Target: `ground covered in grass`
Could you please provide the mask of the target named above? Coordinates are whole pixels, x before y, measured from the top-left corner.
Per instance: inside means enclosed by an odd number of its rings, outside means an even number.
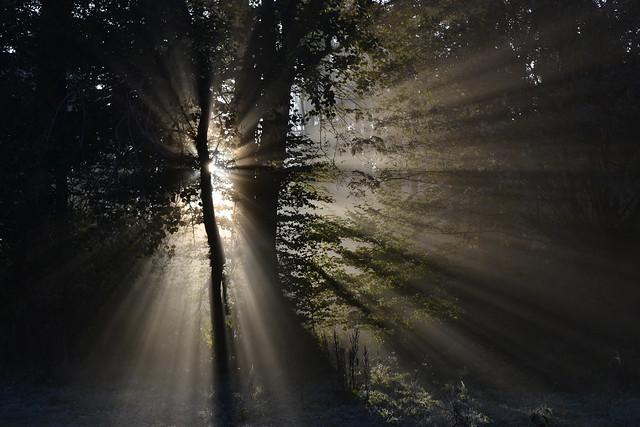
[[[122,380],[53,384],[13,381],[3,382],[0,386],[0,419],[3,426],[107,426],[124,425],[147,426],[208,426],[229,425],[254,426],[335,426],[410,425],[470,426],[475,425],[503,426],[640,426],[640,397],[636,395],[616,394],[542,394],[526,396],[509,396],[490,391],[468,389],[461,384],[427,398],[424,390],[415,388],[408,393],[399,388],[395,392],[372,383],[369,405],[363,399],[338,392],[333,387],[299,390],[286,394],[278,394],[279,402],[259,387],[250,391],[234,392],[232,416],[223,422],[216,412],[216,394],[211,388],[201,384],[186,388],[151,379]]]

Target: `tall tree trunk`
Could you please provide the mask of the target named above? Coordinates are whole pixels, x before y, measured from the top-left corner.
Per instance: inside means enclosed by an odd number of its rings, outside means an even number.
[[[279,27],[284,11],[281,4],[272,0],[265,0],[260,5],[236,76],[234,97],[235,121],[239,141],[235,156],[238,168],[234,182],[242,209],[242,226],[247,242],[246,265],[248,286],[258,304],[253,309],[252,317],[260,320],[260,326],[249,322],[242,332],[250,339],[267,340],[273,358],[249,358],[257,373],[265,379],[278,374],[291,386],[300,385],[301,378],[310,378],[320,366],[325,373],[328,366],[325,360],[317,361],[319,353],[314,340],[301,325],[291,300],[284,294],[280,281],[277,241],[280,194],[286,181],[287,140],[289,129],[291,92],[297,70],[295,64],[295,43],[284,44],[284,28]]]
[[[272,101],[274,106],[263,118],[260,139],[260,145],[258,149],[258,164],[266,166],[256,171],[255,186],[255,197],[258,207],[256,214],[253,219],[261,234],[261,240],[266,245],[263,249],[264,267],[277,278],[278,267],[277,252],[277,231],[279,196],[285,177],[284,162],[286,158],[286,142],[288,133],[290,88],[285,85]]]
[[[195,143],[198,155],[200,167],[200,174],[201,198],[203,209],[204,223],[210,249],[210,260],[215,280],[215,285],[220,291],[222,288],[222,273],[224,265],[224,257],[222,245],[216,221],[213,197],[212,176],[209,167],[211,161],[208,146],[208,131],[212,105],[209,92],[210,78],[202,77],[199,83],[198,93],[201,116],[199,121]]]
[[[293,302],[284,294],[279,275],[278,244],[278,213],[281,203],[280,195],[287,180],[287,172],[284,164],[287,157],[287,139],[289,131],[290,81],[283,79],[265,90],[262,101],[271,107],[262,116],[254,157],[254,167],[243,167],[237,185],[243,206],[244,220],[243,229],[250,240],[248,265],[253,266],[247,277],[254,296],[260,301],[259,306],[254,308],[256,318],[261,319],[260,338],[268,340],[276,365],[270,364],[267,359],[253,359],[260,378],[274,377],[278,371],[281,376],[276,382],[280,381],[291,389],[297,387],[314,387],[331,377],[331,366],[318,348],[314,338],[302,326]]]
[[[210,168],[210,159],[208,145],[208,132],[210,119],[212,111],[210,67],[207,66],[208,61],[201,59],[198,64],[197,92],[199,105],[201,114],[195,141],[200,167],[200,181],[204,223],[210,250],[211,279],[210,300],[213,335],[214,363],[214,369],[217,381],[217,391],[220,416],[225,419],[231,414],[230,388],[229,351],[227,343],[227,338],[223,295],[224,285],[224,277],[223,273],[225,260],[222,243],[217,225],[213,200],[213,189]]]
[[[278,281],[278,264],[276,247],[279,195],[285,176],[284,162],[286,158],[286,144],[289,127],[289,107],[291,83],[285,80],[274,83],[264,91],[263,97],[255,102],[256,108],[247,114],[256,115],[262,119],[241,133],[240,141],[242,153],[239,163],[240,175],[237,186],[241,196],[246,225],[250,229],[256,258],[263,270],[266,282],[273,287]]]
[[[215,209],[213,203],[213,197],[212,176],[209,168],[210,164],[209,152],[207,143],[209,120],[211,113],[211,100],[205,101],[201,100],[201,116],[196,139],[196,145],[200,166],[200,173],[201,197],[203,208],[204,223],[210,250],[210,260],[213,276],[213,285],[217,293],[222,290],[222,285],[224,261],[224,255],[215,215]]]
[[[286,143],[288,131],[290,94],[294,79],[294,73],[291,54],[284,46],[278,46],[278,35],[276,5],[273,0],[264,0],[259,9],[259,17],[248,40],[248,44],[243,56],[241,71],[238,75],[236,89],[236,125],[240,133],[239,166],[243,169],[243,175],[240,186],[247,224],[253,231],[254,246],[258,260],[265,273],[265,280],[275,286],[278,280],[278,266],[276,248],[278,198],[284,175],[284,162],[286,158]]]

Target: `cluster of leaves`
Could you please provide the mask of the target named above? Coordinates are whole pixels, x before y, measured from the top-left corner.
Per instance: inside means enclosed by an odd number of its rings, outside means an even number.
[[[409,221],[403,224],[404,216],[394,216],[381,207],[365,206],[353,211],[345,217],[322,215],[298,214],[297,244],[287,256],[280,255],[287,274],[286,289],[297,302],[299,311],[304,314],[311,327],[329,328],[336,325],[368,324],[381,331],[399,333],[441,318],[456,317],[459,313],[454,298],[446,292],[446,284],[453,276],[447,269],[443,257],[416,244],[415,225]]]
[[[372,362],[370,383],[368,389],[359,393],[365,398],[375,411],[381,415],[385,421],[391,424],[406,425],[421,425],[438,424],[442,421],[442,403],[425,389],[419,378],[419,372],[404,372],[400,367],[396,357],[393,353],[389,357]]]

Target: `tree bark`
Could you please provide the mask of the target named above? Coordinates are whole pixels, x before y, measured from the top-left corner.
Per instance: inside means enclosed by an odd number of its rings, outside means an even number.
[[[209,246],[211,251],[210,256],[210,260],[215,280],[215,285],[220,290],[222,285],[222,273],[224,265],[224,257],[222,245],[217,225],[213,200],[212,176],[209,168],[210,162],[210,156],[208,146],[208,130],[212,104],[209,92],[209,85],[210,79],[203,78],[198,86],[205,86],[199,89],[200,116],[195,143],[198,155],[200,170],[200,174],[201,198],[203,210],[204,223]]]
[[[201,199],[203,210],[204,223],[210,250],[209,258],[212,272],[211,277],[210,300],[211,317],[213,334],[214,370],[216,377],[217,400],[220,416],[227,420],[232,412],[231,405],[229,355],[225,317],[225,305],[223,296],[224,288],[224,269],[225,257],[216,219],[213,201],[213,190],[211,173],[209,168],[210,160],[208,145],[208,136],[209,124],[212,111],[212,102],[210,90],[212,82],[208,61],[201,58],[198,62],[197,93],[200,110],[200,115],[195,142],[200,166],[200,173]]]

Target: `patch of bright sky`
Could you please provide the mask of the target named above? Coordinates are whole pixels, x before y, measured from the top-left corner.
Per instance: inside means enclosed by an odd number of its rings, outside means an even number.
[[[232,186],[229,174],[229,171],[219,164],[215,162],[211,162],[209,165],[209,170],[212,174],[213,186],[213,200],[215,207],[217,216],[223,216],[231,218],[233,214],[234,203],[231,200],[229,196]]]

